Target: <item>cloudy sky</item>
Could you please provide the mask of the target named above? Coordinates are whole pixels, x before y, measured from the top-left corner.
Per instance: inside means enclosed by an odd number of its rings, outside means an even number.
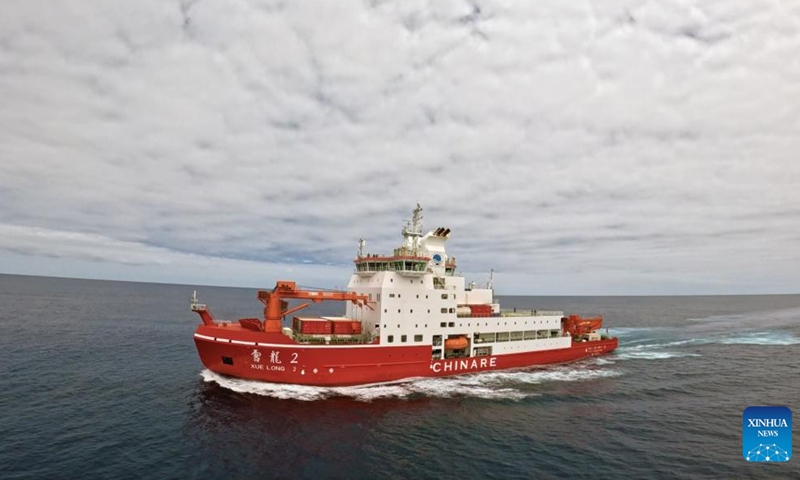
[[[326,288],[344,284],[349,276],[360,236],[372,253],[389,252],[400,243],[400,228],[417,201],[423,204],[426,228],[451,227],[449,249],[467,278],[483,282],[493,267],[498,294],[675,294],[800,292],[800,1],[751,0],[555,1],[334,1],[189,0],[89,1],[3,0],[0,13],[0,272],[215,285],[269,286],[284,278]]]

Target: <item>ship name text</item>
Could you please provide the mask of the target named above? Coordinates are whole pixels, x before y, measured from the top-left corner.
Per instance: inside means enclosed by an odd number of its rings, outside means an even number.
[[[486,368],[497,368],[497,357],[488,358],[484,357],[482,358],[462,359],[435,363],[431,364],[432,371],[436,373],[446,372],[455,372],[469,370],[476,370]]]
[[[285,367],[281,365],[275,365],[255,364],[251,364],[250,367],[251,369],[269,371],[285,371]]]

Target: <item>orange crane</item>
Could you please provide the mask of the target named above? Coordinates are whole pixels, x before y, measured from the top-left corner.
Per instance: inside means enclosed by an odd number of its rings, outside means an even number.
[[[369,307],[367,295],[341,291],[310,291],[297,289],[296,282],[288,281],[277,281],[275,288],[271,291],[259,290],[256,297],[265,305],[264,312],[264,332],[279,333],[281,330],[281,319],[286,315],[293,313],[310,305],[310,303],[304,303],[292,308],[288,308],[288,303],[285,299],[298,299],[309,300],[313,303],[332,300],[337,301],[350,301],[356,305]]]

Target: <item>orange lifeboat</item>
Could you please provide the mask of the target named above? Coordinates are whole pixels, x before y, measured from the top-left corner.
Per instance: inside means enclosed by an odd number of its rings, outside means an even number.
[[[469,346],[469,342],[467,338],[463,336],[458,336],[460,337],[452,338],[445,340],[445,350],[459,350],[467,348]]]
[[[578,315],[570,315],[569,317],[565,317],[563,320],[566,331],[573,335],[581,335],[595,331],[601,328],[602,324],[602,316],[591,318],[584,318]]]

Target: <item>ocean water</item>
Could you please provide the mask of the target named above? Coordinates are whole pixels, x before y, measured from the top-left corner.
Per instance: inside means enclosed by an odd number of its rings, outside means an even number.
[[[800,478],[800,462],[794,459],[785,464],[749,464],[741,456],[741,413],[749,405],[784,405],[800,414],[800,296],[614,297],[500,297],[504,307],[529,307],[583,314],[603,314],[611,333],[620,336],[620,348],[614,354],[570,364],[369,387],[323,388],[272,385],[225,378],[203,369],[191,338],[198,320],[187,307],[194,286],[165,285],[0,275],[0,335],[2,387],[0,394],[0,478],[523,478]],[[219,318],[258,316],[260,309],[253,289],[200,287],[197,293]]]

